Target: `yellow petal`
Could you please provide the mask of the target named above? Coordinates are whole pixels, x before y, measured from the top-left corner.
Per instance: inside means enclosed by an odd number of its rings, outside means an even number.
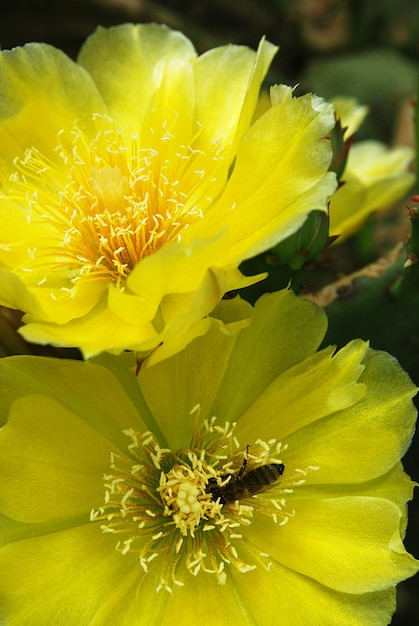
[[[110,285],[108,302],[99,304],[82,318],[71,320],[65,324],[47,322],[41,323],[32,320],[30,314],[24,317],[25,325],[18,330],[26,340],[34,343],[45,344],[51,343],[57,346],[80,346],[85,359],[101,353],[105,344],[108,351],[119,353],[126,349],[136,350],[141,353],[152,353],[145,363],[152,364],[170,356],[187,345],[192,339],[205,333],[210,324],[206,317],[221,299],[224,293],[232,289],[246,286],[255,281],[254,277],[248,279],[234,268],[229,271],[215,269],[204,272],[202,280],[195,290],[188,293],[175,293],[164,296],[162,291],[172,275],[176,283],[177,277],[161,265],[161,281],[157,281],[152,285],[152,278],[155,274],[149,275],[150,293],[146,294],[142,289],[139,295],[128,294],[117,290]],[[154,311],[159,297],[162,297],[158,311]]]
[[[264,251],[296,230],[302,224],[310,210],[327,210],[327,200],[337,188],[334,174],[327,171],[331,158],[330,142],[325,137],[334,125],[333,107],[315,96],[309,95],[293,99],[291,87],[279,86],[272,91],[273,106],[254,123],[239,143],[234,170],[217,205],[205,221],[194,226],[185,233],[185,242],[196,235],[195,231],[203,228],[211,234],[220,220],[227,228],[227,239],[223,262],[240,261]],[[262,210],[264,218],[260,219]]]
[[[219,47],[209,51],[200,56],[194,64],[194,75],[196,95],[196,118],[205,121],[199,141],[204,147],[216,137],[225,149],[224,156],[229,164],[237,146],[237,141],[247,129],[250,124],[257,102],[261,84],[277,48],[262,38],[257,53],[248,48],[230,45]],[[218,94],[215,102],[213,94]]]
[[[383,352],[371,351],[367,352],[364,359],[365,369],[359,380],[366,385],[367,393],[356,403],[333,417],[333,427],[328,420],[317,422],[287,438],[290,462],[304,458],[307,465],[319,466],[320,470],[309,477],[313,483],[354,483],[372,479],[389,471],[402,457],[410,443],[416,418],[416,411],[412,403],[412,398],[416,393],[416,387],[394,358]],[[321,398],[312,401],[312,406],[317,407]],[[336,472],[336,467],[340,468],[338,478]],[[351,459],[356,459],[356,463],[347,462]]]
[[[50,343],[56,346],[81,346],[84,357],[88,358],[102,351],[105,337],[107,349],[118,353],[125,349],[133,349],[150,350],[155,347],[157,334],[152,324],[138,325],[134,323],[122,323],[120,318],[113,314],[108,308],[96,306],[89,314],[80,319],[76,319],[62,325],[51,323],[42,323],[32,322],[30,316],[26,317],[27,324],[19,329],[20,333],[27,341],[46,345]]]
[[[3,513],[19,521],[38,522],[50,519],[76,515],[84,511],[87,514],[95,503],[99,505],[103,499],[103,483],[101,476],[109,466],[111,447],[100,435],[79,421],[76,415],[55,401],[43,396],[32,395],[17,401],[12,408],[9,423],[5,426],[1,441],[0,460],[0,470],[6,485],[2,491],[0,505]],[[25,456],[21,458],[20,449],[25,449]],[[85,486],[82,493],[79,486],[83,482]],[[15,498],[18,491],[20,498]]]
[[[386,499],[366,497],[344,497],[335,499],[317,499],[295,502],[295,516],[284,526],[272,528],[272,520],[255,521],[246,530],[246,538],[254,542],[260,549],[285,566],[342,593],[363,593],[383,590],[412,575],[418,571],[419,563],[406,552],[402,543],[399,530],[402,513],[396,505]]]
[[[351,496],[363,496],[386,499],[394,503],[400,510],[403,516],[400,529],[400,534],[403,538],[406,530],[407,516],[407,503],[413,498],[413,494],[416,484],[410,480],[403,467],[402,463],[398,462],[388,473],[363,483],[355,482],[357,477],[354,471],[354,483],[341,483],[337,482],[328,484],[315,484],[318,472],[310,472],[305,484],[294,490],[292,498],[294,502],[300,499],[306,500],[307,498],[314,499],[337,498]]]
[[[0,269],[1,294],[0,299],[0,304],[20,310],[25,310],[35,314],[42,314],[42,310],[33,294],[29,291],[19,278],[15,275],[6,270]]]
[[[162,626],[172,626],[176,615],[181,617],[183,626],[193,626],[207,622],[216,625],[238,624],[242,625],[253,624],[251,610],[249,610],[249,597],[238,592],[232,578],[224,585],[218,584],[214,576],[198,576],[189,581],[190,574],[185,582],[185,586],[174,591],[169,600]]]
[[[281,374],[312,355],[318,348],[325,334],[327,321],[324,312],[320,307],[306,306],[304,301],[296,297],[292,291],[283,290],[274,294],[262,296],[255,305],[249,327],[241,331],[222,381],[215,403],[210,410],[212,414],[220,416],[229,421],[237,421],[246,411]],[[227,315],[232,303],[227,301],[220,304],[217,310],[222,318]],[[256,421],[260,422],[260,415]]]
[[[12,245],[16,240],[16,233],[19,233],[22,239],[30,235],[33,227],[36,231],[36,226],[28,224],[27,215],[27,211],[17,203],[10,199],[0,194],[0,218],[2,226],[0,252],[0,264],[9,267],[18,266],[22,264],[27,257],[27,253]],[[35,234],[35,238],[45,235],[42,228]]]
[[[103,535],[97,525],[92,524],[41,537],[37,537],[11,544],[0,550],[0,567],[3,573],[7,572],[7,576],[2,578],[2,595],[1,616],[9,626],[31,626],[45,624],[57,626],[77,626],[92,624],[95,616],[109,596],[116,595],[118,600],[124,598],[124,588],[129,587],[134,598],[138,579],[133,573],[137,574],[134,564],[135,557],[128,555],[124,559],[112,546],[112,542],[107,535]],[[160,598],[154,594],[153,599],[157,606]]]
[[[74,119],[78,119],[80,126],[91,127],[91,110],[100,113],[105,112],[105,106],[92,80],[87,73],[60,51],[49,45],[35,43],[0,53],[0,89],[2,104],[0,111],[0,182],[6,185],[7,178],[12,170],[14,157],[22,155],[25,149],[35,146],[52,159],[57,159],[53,149],[57,143],[57,132],[67,125],[71,127]]]
[[[320,584],[316,580],[297,573],[273,561],[269,572],[251,571],[244,575],[233,572],[236,593],[240,593],[246,600],[249,612],[248,621],[243,624],[258,624],[258,626],[326,626],[382,626],[388,624],[395,609],[395,592],[392,588],[384,591],[354,595],[337,592]]]
[[[218,236],[212,240],[205,239],[193,241],[190,246],[186,247],[177,242],[162,248],[154,254],[147,257],[133,269],[127,280],[127,286],[128,290],[146,302],[146,313],[148,319],[152,319],[163,296],[167,294],[188,293],[198,288],[212,263],[213,257],[222,248],[222,242]]]
[[[279,436],[283,440],[292,441],[290,435],[312,423],[356,404],[366,393],[366,386],[358,381],[363,369],[362,361],[368,345],[360,340],[354,340],[333,356],[334,348],[325,349],[285,372],[275,380],[270,385],[241,416],[237,431],[240,437],[247,440],[254,428],[253,424],[261,414],[265,417],[258,427],[259,436],[266,440]]]
[[[70,410],[95,430],[96,430],[126,451],[126,438],[121,431],[131,426],[142,430],[145,425],[141,418],[148,419],[146,428],[156,426],[150,422],[150,416],[145,409],[145,403],[136,395],[134,404],[113,375],[106,369],[93,364],[70,360],[24,356],[16,356],[1,360],[0,377],[1,392],[0,397],[0,405],[2,420],[6,418],[14,401],[32,394],[40,394],[53,400]],[[138,390],[135,378],[131,381]],[[50,416],[51,420],[59,417]],[[140,416],[138,407],[142,408]]]
[[[100,27],[85,41],[78,58],[78,63],[89,72],[104,100],[111,115],[129,132],[140,132],[148,110],[156,109],[156,102],[163,84],[172,91],[170,96],[166,91],[165,96],[173,99],[172,106],[167,103],[167,109],[171,114],[175,109],[190,121],[190,117],[184,107],[188,100],[193,101],[193,93],[185,100],[179,95],[176,103],[175,87],[183,92],[191,87],[191,61],[197,56],[192,44],[185,36],[162,25],[153,24],[141,25],[125,24],[106,29]]]
[[[202,407],[201,418],[210,418],[214,415],[227,421],[236,421],[280,373],[314,352],[322,340],[326,325],[324,313],[320,308],[298,298],[290,291],[285,290],[260,298],[254,310],[240,299],[222,302],[215,313],[228,324],[241,319],[250,319],[250,325],[236,333],[231,333],[217,325],[211,326],[207,335],[194,341],[185,352],[181,352],[168,361],[153,366],[150,371],[142,370],[138,380],[153,412],[157,416],[162,428],[169,433],[170,447],[185,447],[194,417],[190,412],[197,403]],[[259,413],[256,421],[249,421],[249,432],[260,420]],[[173,374],[174,370],[179,373],[173,385]]]

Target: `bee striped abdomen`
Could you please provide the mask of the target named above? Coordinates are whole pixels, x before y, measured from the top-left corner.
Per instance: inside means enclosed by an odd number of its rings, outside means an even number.
[[[226,504],[230,502],[234,502],[243,498],[251,496],[266,490],[277,481],[279,477],[283,474],[285,467],[283,463],[273,463],[260,466],[244,473],[247,462],[246,458],[241,469],[235,478],[231,476],[229,481],[224,485],[220,487],[215,478],[211,478],[208,483],[207,489],[207,493],[211,493],[213,500],[219,500],[221,504]],[[229,477],[223,476],[223,480]]]
[[[241,480],[246,491],[251,495],[264,490],[278,480],[279,477],[283,474],[285,467],[283,464],[278,464],[269,464],[253,469],[243,476]]]

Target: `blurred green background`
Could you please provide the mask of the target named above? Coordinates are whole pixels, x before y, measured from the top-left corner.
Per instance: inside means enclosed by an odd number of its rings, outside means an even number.
[[[419,0],[170,0],[157,2],[149,0],[0,0],[0,48],[10,48],[31,41],[44,41],[59,47],[74,58],[86,37],[99,25],[106,26],[123,22],[162,22],[182,31],[194,42],[198,52],[229,42],[248,45],[255,48],[263,35],[281,47],[268,76],[267,84],[283,82],[297,87],[297,92],[313,91],[327,98],[342,95],[352,96],[370,107],[370,113],[357,135],[357,139],[375,138],[392,145],[414,145],[413,107],[412,101],[416,94],[419,56]],[[327,282],[352,273],[389,252],[398,244],[407,242],[410,231],[410,223],[406,206],[413,203],[404,202],[371,218],[359,234],[341,246],[333,247],[322,259],[321,267],[313,273],[311,280],[320,287]],[[419,623],[419,577],[400,584],[398,594],[398,610],[392,622],[393,626],[413,626]],[[411,506],[407,547],[419,558],[419,503]],[[417,439],[405,460],[406,469],[414,478],[419,479],[419,444]],[[419,336],[416,348],[408,363],[402,363],[419,385]],[[17,324],[17,318],[5,312],[0,324],[12,325]],[[349,322],[348,336],[339,338],[343,344],[352,335]],[[372,347],[383,348],[379,340],[372,340]],[[20,351],[17,343],[8,352]],[[34,346],[32,352],[43,352]],[[418,185],[411,192],[419,193]]]

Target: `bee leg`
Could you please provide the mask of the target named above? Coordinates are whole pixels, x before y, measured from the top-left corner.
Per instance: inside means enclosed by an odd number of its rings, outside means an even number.
[[[247,465],[248,459],[248,453],[249,443],[246,448],[246,455],[244,456],[243,463],[235,479],[234,483],[237,483],[240,479],[244,472]]]

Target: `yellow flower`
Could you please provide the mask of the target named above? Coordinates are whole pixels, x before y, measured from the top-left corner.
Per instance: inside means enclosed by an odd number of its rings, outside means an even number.
[[[360,105],[356,99],[343,96],[336,96],[332,101],[336,109],[336,118],[341,121],[341,126],[345,131],[344,136],[346,140],[355,133],[361,125],[368,113],[368,107],[365,105]]]
[[[400,147],[390,148],[379,142],[370,140],[357,143],[350,148],[348,159],[342,178],[342,185],[333,196],[330,203],[330,235],[340,235],[336,242],[341,243],[360,228],[368,216],[375,211],[389,208],[406,194],[414,181],[414,176],[408,169],[415,153],[410,147]]]
[[[341,243],[359,230],[369,215],[375,211],[389,208],[409,191],[414,181],[414,174],[408,171],[415,152],[409,147],[397,147],[391,148],[380,142],[373,140],[364,140],[351,146],[340,186],[332,198],[330,204],[330,235],[339,235],[336,244]],[[341,120],[342,127],[347,129],[345,133],[346,139],[356,132],[367,113],[367,109],[357,104],[356,100],[343,98],[334,98],[337,118]]]
[[[10,418],[0,433],[1,591],[0,618],[9,626],[135,626],[149,625],[220,626],[234,624],[266,626],[387,625],[394,610],[395,584],[418,571],[418,562],[405,551],[402,541],[406,525],[406,504],[414,487],[399,462],[411,440],[416,415],[411,399],[417,389],[391,356],[370,350],[364,341],[355,340],[335,354],[333,347],[316,352],[326,329],[324,312],[286,291],[263,297],[254,308],[239,300],[222,303],[217,311],[226,327],[213,320],[209,332],[190,343],[183,351],[134,376],[135,363],[132,353],[116,356],[104,353],[95,363],[13,356],[0,360],[1,414]],[[246,315],[252,317],[249,327],[237,330],[235,323]]]
[[[249,284],[262,277],[245,278],[237,269],[240,263],[277,243],[300,227],[311,209],[326,210],[328,197],[336,190],[334,175],[327,171],[331,156],[330,142],[325,138],[334,124],[332,105],[311,94],[295,99],[289,86],[272,87],[272,107],[252,124],[260,87],[276,48],[263,39],[257,52],[241,46],[222,46],[198,57],[190,41],[179,33],[158,25],[124,25],[98,31],[83,46],[77,64],[49,45],[33,44],[0,54],[0,151],[1,179],[0,303],[26,312],[22,334],[28,341],[80,348],[86,358],[107,349],[117,353],[129,348],[146,354],[159,347],[152,357],[155,361],[174,353],[209,328],[208,315],[226,292]]]

